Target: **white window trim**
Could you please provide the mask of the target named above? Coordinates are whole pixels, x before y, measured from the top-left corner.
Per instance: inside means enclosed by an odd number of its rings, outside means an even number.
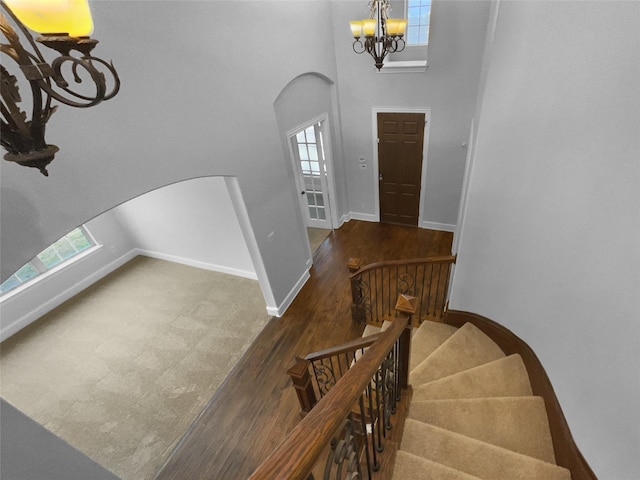
[[[38,257],[37,255],[27,263],[31,263],[32,265],[39,273],[35,276],[15,287],[7,292],[0,295],[0,304],[9,299],[15,297],[42,281],[56,275],[62,270],[72,265],[76,262],[96,252],[102,248],[102,245],[98,244],[94,237],[85,225],[79,225],[85,237],[89,239],[92,244],[90,247],[82,251],[50,268],[47,268]]]
[[[79,253],[73,257],[32,278],[7,292],[0,297],[0,304],[22,294],[27,290],[41,282],[57,275],[61,271],[81,260],[95,253],[104,247],[101,245],[94,245]]]
[[[427,59],[423,60],[397,61],[386,61],[381,69],[376,71],[381,74],[398,73],[417,73],[426,72],[428,66],[427,63]]]

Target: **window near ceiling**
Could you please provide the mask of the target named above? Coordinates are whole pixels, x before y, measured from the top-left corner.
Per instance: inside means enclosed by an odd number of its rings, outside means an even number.
[[[0,285],[0,296],[8,292],[37,278],[41,275],[51,270],[68,262],[77,255],[95,245],[95,243],[87,230],[83,227],[78,227],[45,249],[33,259],[22,267]]]
[[[407,24],[406,41],[407,45],[427,45],[429,39],[431,0],[407,0]]]

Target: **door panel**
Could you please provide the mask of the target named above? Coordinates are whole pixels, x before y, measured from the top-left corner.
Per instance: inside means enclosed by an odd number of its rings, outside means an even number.
[[[308,227],[331,229],[332,228],[329,210],[327,176],[322,135],[322,124],[318,123],[297,132],[291,139],[297,172],[301,198],[301,206]]]
[[[425,117],[423,113],[378,113],[377,117],[378,125],[378,151],[380,207],[380,221],[384,223],[391,223],[418,226],[421,181],[424,131],[424,121]]]

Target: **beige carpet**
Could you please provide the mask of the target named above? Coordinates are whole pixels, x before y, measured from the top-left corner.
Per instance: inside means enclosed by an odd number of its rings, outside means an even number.
[[[309,227],[307,229],[309,240],[311,250],[312,254],[318,249],[327,237],[333,230],[327,229],[313,228]]]
[[[527,372],[519,355],[506,356],[497,345],[472,324],[467,324],[458,329],[443,324],[424,322],[412,336],[410,380],[413,390],[400,447],[396,456],[392,480],[571,480],[570,470],[557,466],[544,401],[541,397],[533,396]],[[373,333],[376,329],[367,325],[366,332]]]
[[[1,379],[0,394],[8,401],[75,447],[123,479],[151,479],[186,430],[269,319],[257,281],[237,277],[144,257],[137,257],[129,263],[0,345]]]

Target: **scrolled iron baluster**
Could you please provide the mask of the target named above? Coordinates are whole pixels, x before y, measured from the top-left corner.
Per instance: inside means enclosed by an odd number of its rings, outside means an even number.
[[[411,275],[407,270],[399,275],[398,280],[398,290],[399,294],[411,295],[413,296],[415,292],[415,279],[414,275]]]
[[[392,428],[391,419],[391,415],[395,414],[396,410],[395,405],[395,401],[394,380],[395,376],[394,367],[395,367],[393,357],[393,349],[382,364],[382,370],[383,404],[384,412],[383,419],[385,430],[389,430]]]
[[[384,425],[383,426],[385,413],[384,404],[384,394],[383,367],[381,363],[374,375],[373,380],[375,387],[376,399],[375,397],[376,405],[376,415],[377,441],[374,445],[378,452],[382,452],[384,449],[384,445],[382,442],[383,437],[385,436]]]
[[[345,420],[341,429],[342,435],[342,439],[333,438],[331,442],[331,448],[325,464],[323,479],[328,480],[334,478],[337,480],[358,480],[362,478],[361,468],[358,459],[357,450],[357,445],[354,434],[353,418],[351,415]],[[336,468],[335,476],[331,475],[335,464]],[[342,473],[346,465],[346,472]]]
[[[336,382],[336,378],[332,368],[320,361],[320,363],[312,362],[312,365],[316,382],[321,396],[324,396],[329,390]]]
[[[373,319],[373,308],[371,300],[371,291],[369,283],[364,281],[361,276],[360,278],[356,280],[356,287],[359,291],[358,296],[358,300],[356,304],[356,307],[364,312],[364,318],[366,324],[367,319]]]

